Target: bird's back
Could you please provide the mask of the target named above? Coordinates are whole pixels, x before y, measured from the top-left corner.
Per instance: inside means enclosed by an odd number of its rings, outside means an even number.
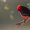
[[[25,16],[30,16],[30,9],[27,8],[23,6],[22,5],[22,9],[21,14]]]

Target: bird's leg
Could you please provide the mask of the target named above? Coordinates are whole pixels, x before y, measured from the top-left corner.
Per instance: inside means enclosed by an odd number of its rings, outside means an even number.
[[[21,22],[16,24],[18,26],[23,25],[28,23],[26,22],[28,22],[30,18],[26,19],[23,19],[25,20]]]
[[[26,23],[30,20],[28,19],[24,19],[23,23],[21,23],[21,25],[28,24]]]
[[[24,19],[24,21],[20,24],[22,25],[27,24],[29,20],[29,17],[28,19]]]
[[[19,27],[19,26],[24,24],[25,22],[25,20],[21,21],[21,22],[16,24],[17,27]]]
[[[24,23],[27,24],[30,18],[29,18],[25,20]]]
[[[23,25],[27,23],[29,21],[27,19],[23,19],[25,20],[21,22],[20,25]]]
[[[17,27],[19,27],[19,26],[27,24],[27,22],[28,22],[30,18],[26,18],[28,19],[23,19],[25,20],[21,22],[16,24]]]

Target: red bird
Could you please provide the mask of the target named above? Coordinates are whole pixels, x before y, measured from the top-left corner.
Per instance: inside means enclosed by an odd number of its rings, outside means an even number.
[[[19,26],[20,25],[24,24],[28,22],[28,18],[30,17],[30,9],[26,8],[28,7],[22,6],[20,4],[18,5],[17,5],[16,9],[21,13],[21,17],[25,19],[23,22],[17,24],[15,24]]]

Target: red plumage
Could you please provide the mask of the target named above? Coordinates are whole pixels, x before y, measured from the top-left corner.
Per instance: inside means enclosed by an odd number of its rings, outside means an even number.
[[[21,5],[19,5],[21,4],[17,5],[16,9],[19,11],[23,10],[22,9]]]

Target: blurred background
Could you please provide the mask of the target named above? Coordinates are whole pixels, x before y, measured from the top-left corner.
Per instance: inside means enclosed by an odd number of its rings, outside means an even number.
[[[20,16],[20,12],[17,11],[16,8],[17,5],[20,4],[23,6],[25,6],[29,8],[30,10],[30,0],[0,0],[0,30],[30,30],[30,20],[27,25],[24,25],[18,28],[16,28],[16,25],[17,23],[22,21],[23,20]]]

